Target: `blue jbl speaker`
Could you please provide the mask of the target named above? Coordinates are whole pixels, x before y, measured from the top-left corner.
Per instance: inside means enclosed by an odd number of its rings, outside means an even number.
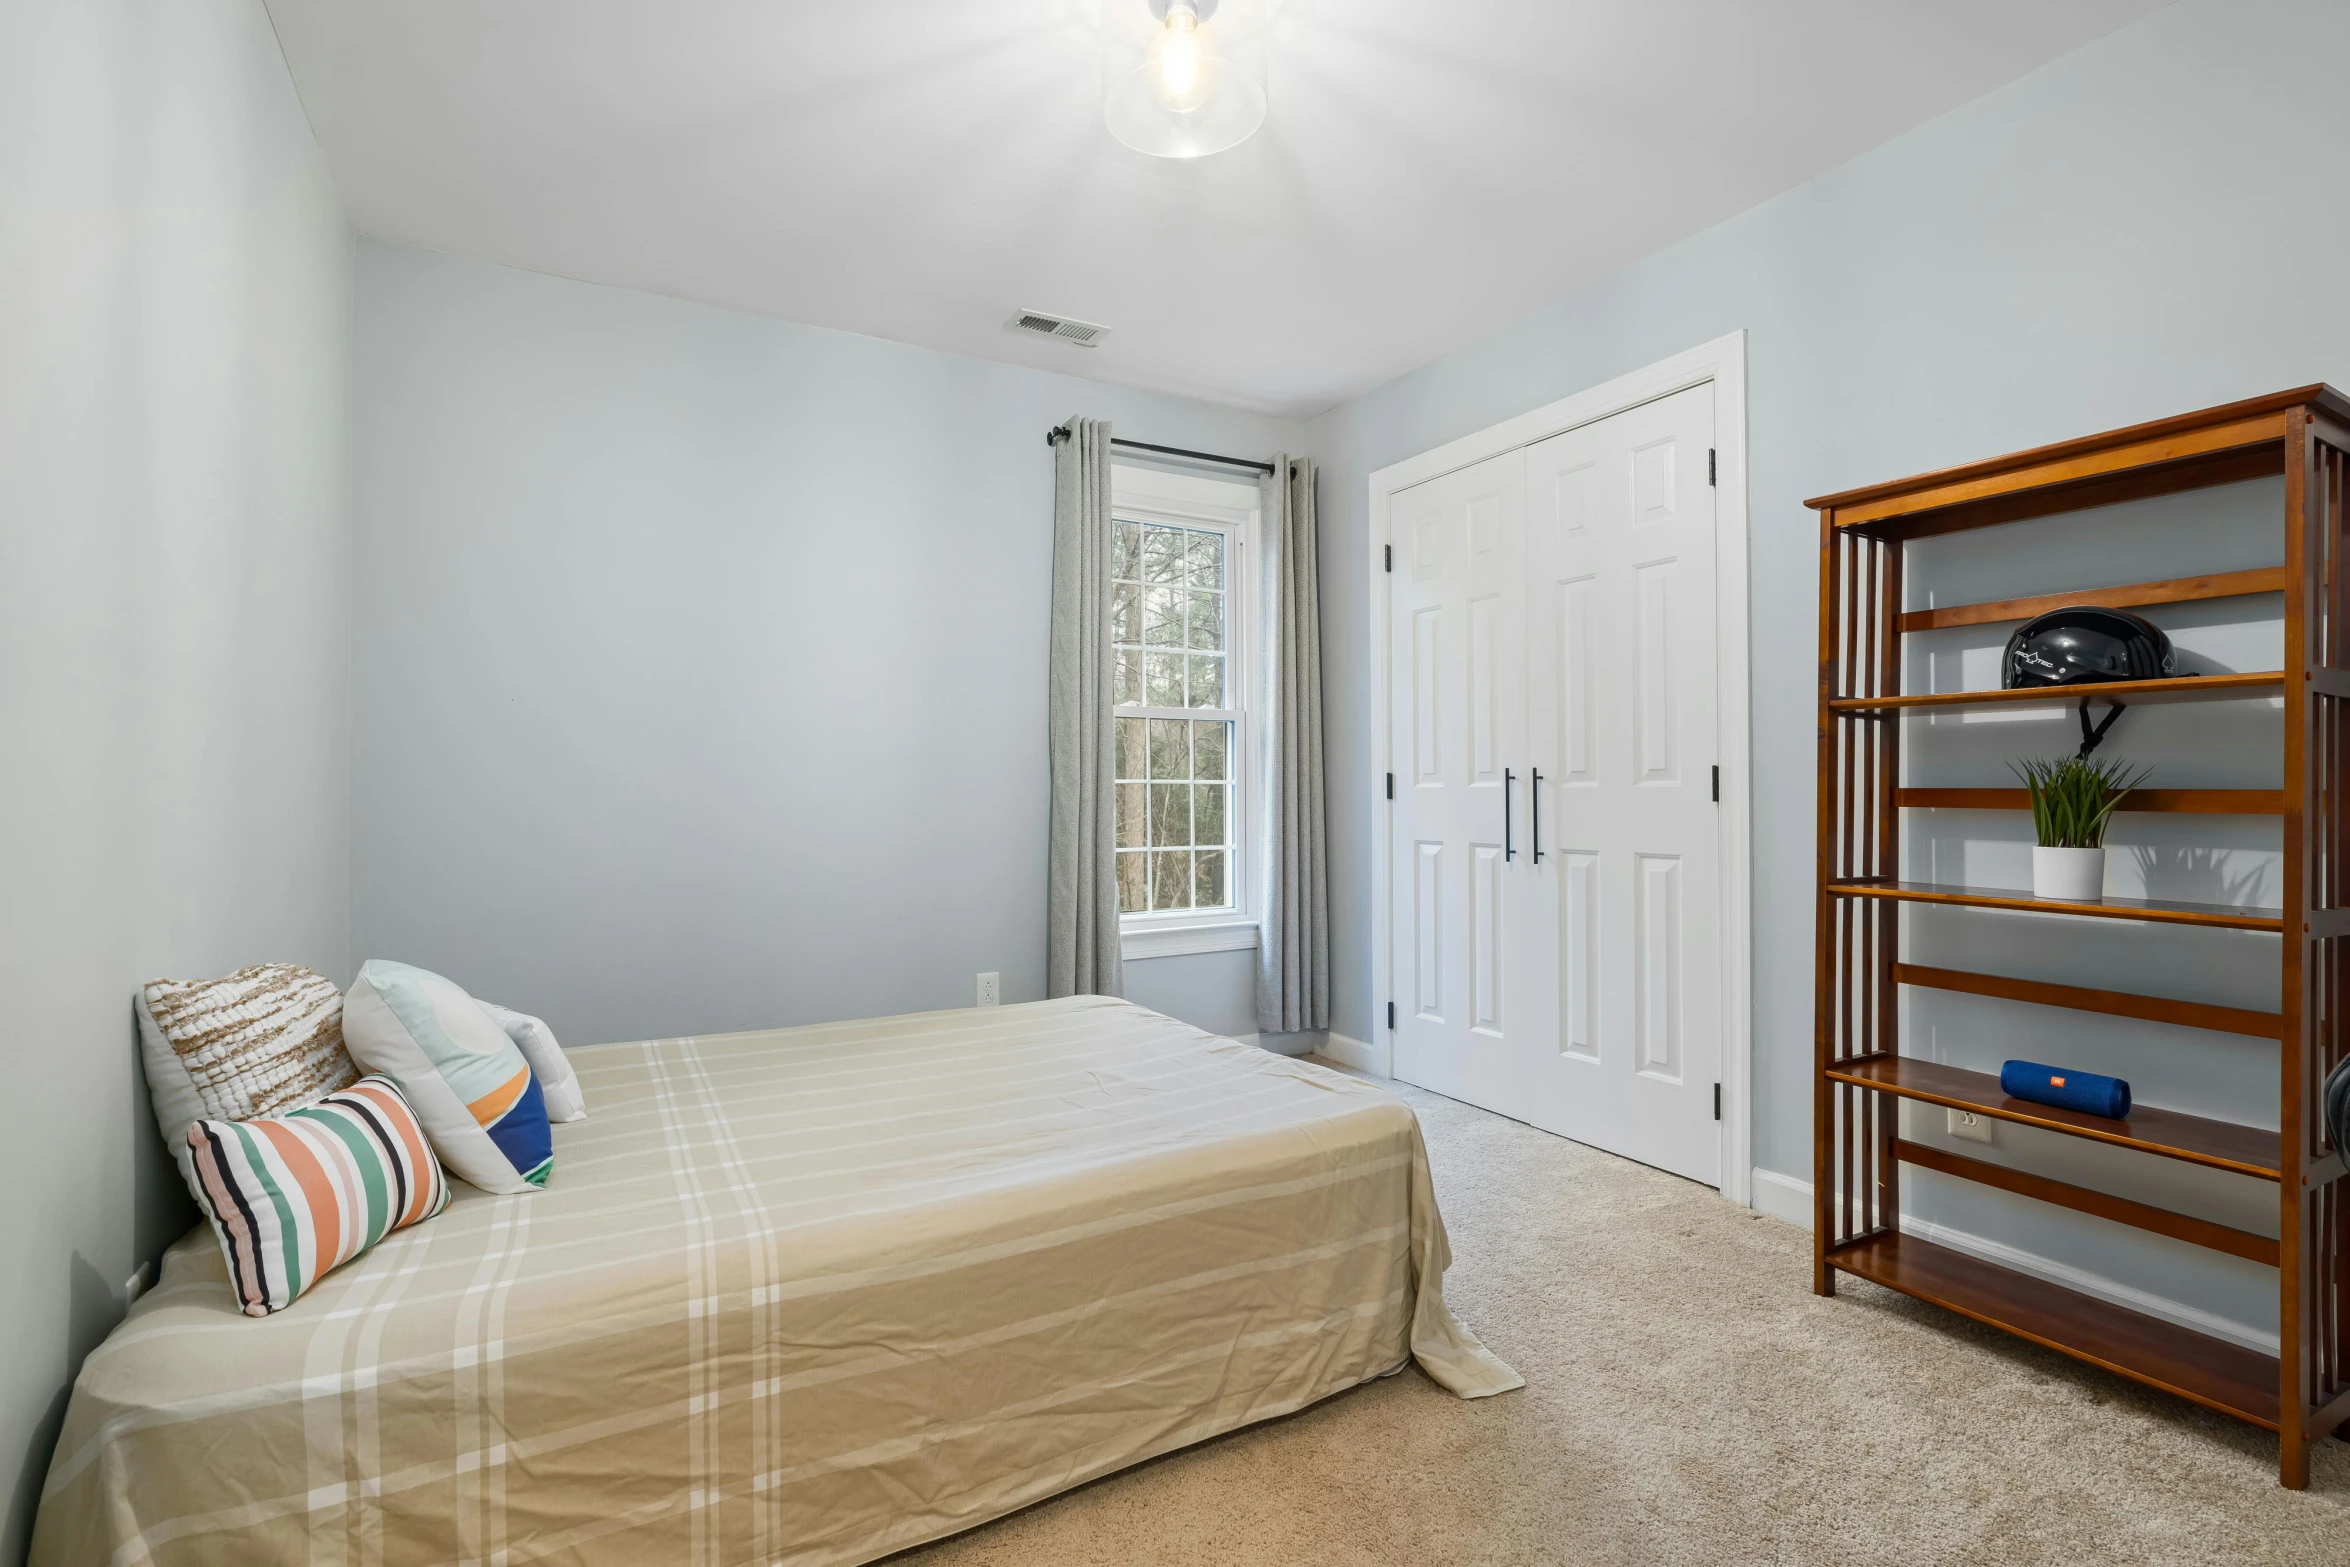
[[[2131,1109],[2131,1089],[2126,1081],[2111,1077],[2011,1059],[2004,1064],[2000,1076],[2001,1087],[2008,1096],[2108,1118],[2125,1118]]]

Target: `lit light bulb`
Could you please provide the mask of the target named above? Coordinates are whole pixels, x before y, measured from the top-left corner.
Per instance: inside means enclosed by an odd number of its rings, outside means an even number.
[[[1216,154],[1245,140],[1262,125],[1266,110],[1262,60],[1252,52],[1252,0],[1104,0],[1104,120],[1111,134],[1128,148],[1156,157],[1187,159]]]
[[[1171,0],[1163,28],[1151,50],[1149,69],[1153,96],[1168,110],[1179,113],[1194,113],[1214,95],[1217,63],[1212,47],[1200,24],[1194,0]]]

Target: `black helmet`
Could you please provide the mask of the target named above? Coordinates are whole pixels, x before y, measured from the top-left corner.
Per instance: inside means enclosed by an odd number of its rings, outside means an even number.
[[[2091,606],[2070,606],[2046,613],[2021,626],[2008,640],[2002,666],[2003,688],[2054,686],[2159,678],[2176,673],[2174,650],[2168,635],[2142,617],[2120,610]]]

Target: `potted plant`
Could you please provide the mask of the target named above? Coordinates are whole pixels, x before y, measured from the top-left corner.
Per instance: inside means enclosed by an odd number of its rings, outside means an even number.
[[[2103,897],[2104,861],[2103,837],[2111,815],[2125,795],[2145,780],[2148,768],[2131,772],[2118,760],[2093,761],[2073,756],[2061,759],[2033,759],[2009,764],[2026,784],[2038,842],[2033,853],[2033,893],[2038,898],[2069,901],[2097,901]]]

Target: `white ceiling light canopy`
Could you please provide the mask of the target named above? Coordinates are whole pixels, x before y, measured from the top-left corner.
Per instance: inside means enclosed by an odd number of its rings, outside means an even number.
[[[1251,0],[1104,0],[1104,118],[1111,133],[1123,144],[1152,156],[1193,159],[1221,152],[1248,138],[1262,123],[1266,109],[1263,63],[1245,13]]]

